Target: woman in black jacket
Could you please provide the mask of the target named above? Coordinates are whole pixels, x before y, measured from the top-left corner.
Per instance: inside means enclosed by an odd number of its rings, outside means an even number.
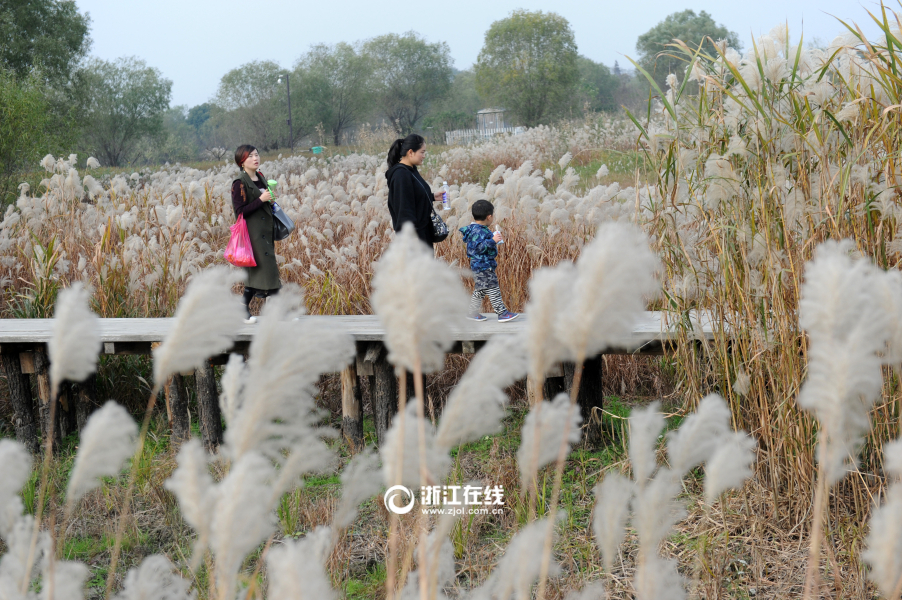
[[[392,219],[393,229],[398,233],[405,222],[411,222],[415,228],[417,236],[432,249],[434,244],[432,220],[433,204],[442,200],[442,192],[433,193],[429,185],[418,172],[417,167],[422,164],[425,158],[425,140],[421,135],[411,134],[405,138],[396,140],[389,149],[387,160],[389,167],[385,174],[388,184],[388,208]]]

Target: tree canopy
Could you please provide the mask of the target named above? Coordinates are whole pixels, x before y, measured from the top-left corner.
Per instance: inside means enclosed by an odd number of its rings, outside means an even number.
[[[430,104],[445,97],[451,88],[452,76],[452,61],[448,45],[443,42],[429,43],[413,31],[403,35],[389,34],[371,39],[364,44],[363,48],[373,59],[374,91],[382,110],[402,135],[414,130],[425,114]]]
[[[326,109],[319,120],[331,134],[335,145],[339,145],[343,131],[358,122],[370,103],[370,93],[373,65],[373,59],[348,43],[340,43],[332,46],[323,44],[313,46],[298,62],[298,68],[307,72],[300,75],[309,79],[303,83],[307,89],[316,87],[322,96],[320,105]],[[309,100],[309,94],[305,94]]]
[[[711,41],[726,40],[729,47],[741,49],[741,45],[737,34],[729,30],[725,26],[717,24],[709,13],[701,11],[697,14],[692,10],[689,9],[671,14],[638,38],[636,49],[639,55],[638,64],[654,77],[655,81],[664,89],[664,82],[668,74],[675,73],[682,82],[687,64],[685,58],[680,56],[677,50],[665,47],[676,39],[681,40],[694,50],[703,45],[703,52],[713,55],[717,53]]]
[[[606,111],[615,110],[618,106],[615,97],[620,86],[620,78],[612,73],[610,69],[604,64],[595,62],[587,57],[579,56],[577,62],[579,73],[579,86],[580,100],[586,104],[591,111]]]
[[[160,135],[163,125],[163,114],[169,107],[172,82],[164,78],[157,69],[150,67],[142,60],[133,58],[119,58],[114,63],[94,58],[86,67],[84,73],[84,84],[88,90],[83,94],[86,103],[84,110],[85,140],[92,150],[108,165],[117,166],[127,163],[136,145],[142,137]]]
[[[4,0],[0,5],[0,67],[13,73],[21,80],[37,70],[46,80],[57,83],[65,82],[71,74],[73,68],[87,53],[91,41],[88,34],[90,22],[88,15],[79,13],[74,0]]]
[[[553,115],[571,107],[579,75],[576,43],[568,21],[557,14],[518,10],[511,13],[510,17],[494,22],[486,33],[484,46],[479,55],[476,66],[477,88],[481,96],[502,104],[516,116],[523,125],[534,127]]]

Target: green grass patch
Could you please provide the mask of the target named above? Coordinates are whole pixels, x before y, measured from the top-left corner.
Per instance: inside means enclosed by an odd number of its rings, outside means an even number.
[[[352,578],[348,580],[344,587],[347,600],[370,600],[375,597],[379,596],[385,584],[387,574],[385,565],[380,563],[370,567],[362,578]]]

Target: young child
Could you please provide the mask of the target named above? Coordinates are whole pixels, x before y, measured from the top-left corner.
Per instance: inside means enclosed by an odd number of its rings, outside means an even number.
[[[491,227],[493,220],[494,206],[488,200],[477,200],[472,207],[473,223],[466,227],[460,228],[467,250],[471,270],[474,274],[475,288],[470,304],[468,318],[477,321],[483,321],[487,319],[481,312],[483,297],[488,296],[500,322],[505,322],[517,318],[519,314],[511,312],[504,306],[495,269],[497,265],[495,258],[498,254],[497,245],[502,239],[501,232],[492,233]]]

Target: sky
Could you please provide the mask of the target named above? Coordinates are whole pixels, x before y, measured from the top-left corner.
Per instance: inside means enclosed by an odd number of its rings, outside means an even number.
[[[635,40],[669,14],[686,9],[709,12],[718,23],[737,33],[747,50],[753,38],[768,33],[777,23],[788,23],[793,40],[803,31],[805,40],[819,39],[825,45],[845,30],[837,18],[860,25],[869,38],[878,32],[866,11],[879,11],[879,4],[871,0],[696,0],[683,4],[667,0],[465,0],[409,2],[278,0],[75,0],[79,10],[90,14],[92,45],[90,55],[109,61],[126,55],[141,58],[173,82],[172,105],[193,106],[207,101],[215,94],[220,78],[228,71],[253,60],[272,60],[289,69],[312,44],[359,41],[387,33],[418,32],[431,42],[447,41],[456,69],[466,69],[476,61],[489,25],[518,9],[558,12],[570,22],[580,54],[611,66],[618,60],[622,68],[630,66],[626,56],[636,58]]]

